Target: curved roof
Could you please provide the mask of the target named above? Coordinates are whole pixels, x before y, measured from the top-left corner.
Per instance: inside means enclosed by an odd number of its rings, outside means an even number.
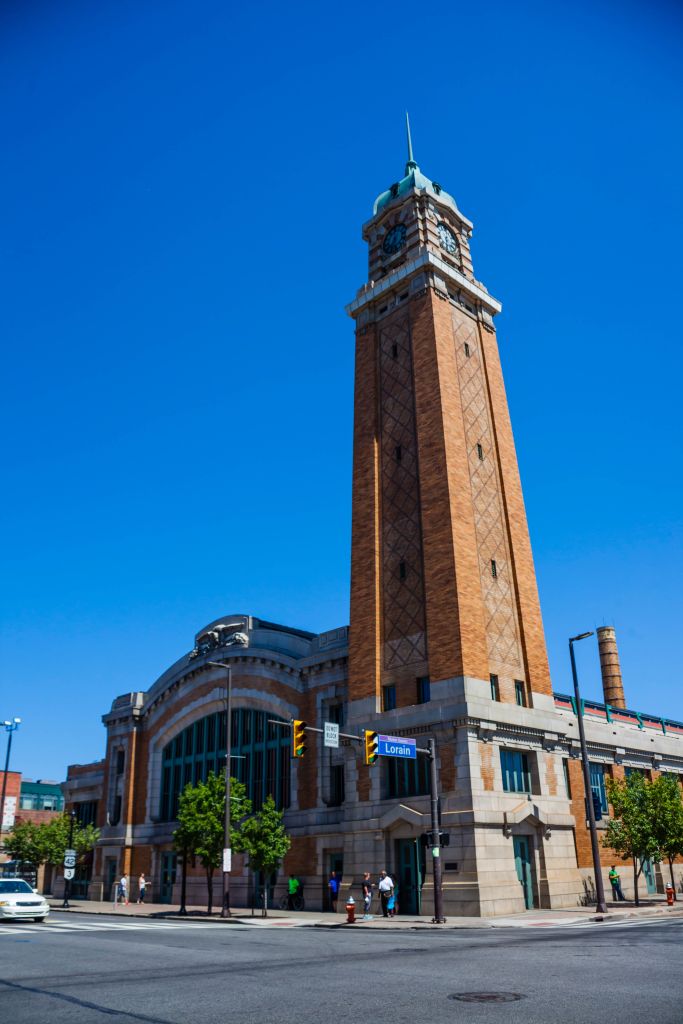
[[[403,196],[414,189],[426,190],[442,201],[449,202],[457,211],[457,205],[453,197],[442,189],[440,185],[423,174],[415,161],[411,159],[406,165],[404,177],[398,182],[393,184],[390,188],[379,195],[375,201],[373,209],[373,215],[379,213],[394,200]]]

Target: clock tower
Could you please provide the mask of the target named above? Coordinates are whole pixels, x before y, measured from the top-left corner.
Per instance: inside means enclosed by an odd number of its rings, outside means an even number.
[[[552,693],[530,542],[494,324],[502,306],[475,277],[469,248],[473,226],[444,187],[425,176],[415,162],[408,128],[408,159],[403,177],[379,195],[362,235],[368,246],[368,280],[347,310],[356,322],[356,346],[349,699],[360,712],[372,713],[419,704],[427,692],[433,699],[477,698],[551,709]]]

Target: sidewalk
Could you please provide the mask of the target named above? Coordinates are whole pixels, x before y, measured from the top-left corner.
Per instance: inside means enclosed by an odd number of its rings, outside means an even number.
[[[594,906],[560,910],[534,910],[515,915],[493,918],[449,917],[445,926],[433,925],[428,917],[404,916],[388,919],[373,916],[371,920],[363,920],[360,914],[353,926],[347,925],[345,911],[335,914],[318,911],[305,911],[293,913],[277,909],[269,910],[267,918],[262,918],[260,910],[255,910],[253,917],[250,909],[234,908],[230,919],[222,919],[218,910],[208,918],[205,910],[198,907],[190,907],[186,915],[180,916],[178,905],[154,904],[119,906],[114,909],[112,903],[70,900],[70,909],[62,911],[61,900],[49,899],[51,910],[63,913],[73,913],[154,919],[175,920],[181,922],[210,920],[217,925],[287,927],[356,928],[394,931],[432,929],[530,927],[585,925],[597,922],[621,922],[631,919],[646,919],[672,917],[683,919],[683,899],[669,908],[663,897],[659,900],[642,901],[639,908],[632,903],[609,904],[606,915],[597,915]]]

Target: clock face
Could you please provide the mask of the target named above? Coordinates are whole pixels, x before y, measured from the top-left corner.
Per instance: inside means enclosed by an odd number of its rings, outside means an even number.
[[[398,224],[390,229],[383,242],[383,252],[388,255],[392,255],[400,251],[405,243],[406,235],[406,226],[403,224]]]
[[[441,222],[437,227],[441,248],[452,255],[457,255],[459,251],[458,241],[455,235],[449,227],[445,223]]]

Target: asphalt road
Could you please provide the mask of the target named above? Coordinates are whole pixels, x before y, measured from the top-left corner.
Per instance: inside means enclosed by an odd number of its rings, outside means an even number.
[[[330,1022],[422,1024],[426,1019],[435,1022],[573,1024],[617,1021],[621,1024],[680,1024],[683,1019],[683,922],[609,924],[562,928],[372,932],[302,928],[281,929],[193,922],[118,921],[55,914],[45,926],[10,925],[0,927],[0,1020],[20,1024],[87,1024],[146,1021],[155,1024],[313,1024]],[[450,998],[462,993],[488,997],[509,993],[515,1000],[474,1002]]]

